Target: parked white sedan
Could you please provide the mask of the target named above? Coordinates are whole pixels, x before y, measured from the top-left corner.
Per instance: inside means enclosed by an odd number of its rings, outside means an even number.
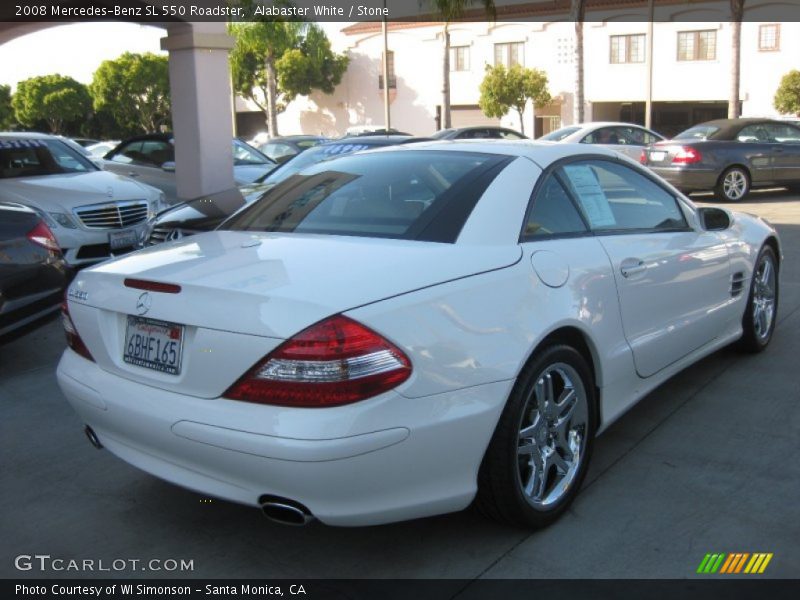
[[[666,139],[660,134],[635,124],[620,122],[592,122],[567,126],[542,136],[539,140],[570,143],[595,144],[610,148],[627,156],[634,160],[640,160],[643,150],[649,145]]]
[[[76,151],[58,137],[44,134],[16,133],[0,133],[0,200],[20,203],[36,209],[46,221],[56,238],[68,263],[74,265],[94,263],[138,247],[146,233],[148,223],[162,207],[163,194],[155,188],[100,169],[86,156]]]
[[[58,382],[95,443],[147,472],[201,493],[263,508],[272,519],[301,525],[314,517],[332,526],[376,524],[460,510],[474,501],[490,516],[519,525],[544,526],[558,517],[574,498],[587,469],[595,436],[652,389],[697,360],[734,341],[752,352],[767,347],[775,326],[781,252],[776,231],[761,219],[716,208],[700,209],[640,165],[604,148],[525,142],[430,142],[356,154],[316,164],[287,179],[223,224],[223,229],[152,247],[80,272],[69,289],[65,323],[69,344],[58,367]]]

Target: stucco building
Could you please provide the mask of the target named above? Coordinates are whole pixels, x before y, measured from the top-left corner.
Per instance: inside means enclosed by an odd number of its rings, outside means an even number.
[[[500,119],[487,119],[478,108],[479,88],[486,64],[514,63],[545,70],[554,101],[548,106],[528,107],[524,116],[524,133],[538,135],[572,122],[575,81],[574,56],[574,26],[564,14],[536,14],[511,21],[451,23],[451,97],[453,126],[490,123],[521,129],[516,111]],[[668,136],[700,121],[726,116],[730,83],[732,25],[728,19],[728,0],[703,3],[670,2],[657,6],[653,27],[652,78],[652,127]],[[585,120],[619,120],[643,123],[649,67],[646,3],[610,2],[608,11],[590,13],[584,26],[585,86]],[[309,133],[339,135],[354,125],[383,123],[382,59],[383,41],[380,23],[356,23],[329,29],[334,49],[350,55],[350,66],[334,94],[297,98],[278,119],[281,134]],[[434,22],[389,22],[391,126],[420,136],[437,131],[442,99],[442,23]],[[748,2],[741,33],[741,76],[740,95],[743,116],[777,116],[771,102],[782,75],[792,69],[800,69],[800,22],[774,20],[787,12],[775,9],[775,2]],[[263,117],[240,99],[237,103],[239,135],[248,135],[264,129]]]

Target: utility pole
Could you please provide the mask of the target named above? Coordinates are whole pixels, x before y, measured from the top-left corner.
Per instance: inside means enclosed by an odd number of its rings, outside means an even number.
[[[387,134],[391,126],[390,117],[389,79],[388,64],[388,30],[386,12],[386,0],[383,1],[384,15],[382,22],[383,44],[383,63],[382,67],[383,73],[384,109],[384,126]]]
[[[646,62],[647,79],[645,109],[645,127],[652,130],[652,95],[653,73],[653,52],[654,44],[653,40],[654,30],[654,0],[648,0],[648,22],[647,39]]]

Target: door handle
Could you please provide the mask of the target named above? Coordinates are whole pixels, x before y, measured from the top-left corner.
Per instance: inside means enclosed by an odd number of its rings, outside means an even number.
[[[623,260],[620,266],[620,271],[623,277],[628,278],[643,272],[647,269],[647,265],[642,260],[633,258]]]
[[[128,172],[127,175],[129,177],[138,177],[139,175],[139,173],[133,172]]]

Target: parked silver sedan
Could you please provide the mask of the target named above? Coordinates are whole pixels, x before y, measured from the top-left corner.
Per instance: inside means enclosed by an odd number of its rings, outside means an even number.
[[[564,127],[541,137],[540,140],[570,143],[581,143],[602,145],[624,154],[635,160],[639,160],[642,152],[646,146],[666,139],[659,134],[636,124],[617,122],[593,122]]]

